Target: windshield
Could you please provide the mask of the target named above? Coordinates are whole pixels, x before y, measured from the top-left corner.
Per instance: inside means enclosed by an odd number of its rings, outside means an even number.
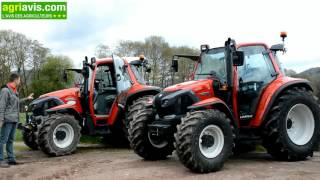
[[[135,77],[140,84],[146,84],[146,82],[144,76],[146,72],[144,71],[144,67],[141,65],[137,66],[139,65],[130,65],[131,68],[135,76]]]
[[[202,53],[201,56],[200,60],[195,71],[195,75],[194,79],[196,80],[200,79],[204,79],[208,77],[213,76],[218,77],[222,82],[227,80],[226,79],[226,69],[225,54],[223,46],[222,48],[216,48],[208,50],[208,52]]]

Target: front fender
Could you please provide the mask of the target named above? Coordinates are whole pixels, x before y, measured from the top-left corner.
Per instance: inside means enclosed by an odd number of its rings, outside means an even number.
[[[144,87],[140,89],[129,91],[129,94],[126,100],[126,104],[125,102],[126,108],[128,108],[128,104],[129,105],[135,100],[140,97],[147,95],[156,95],[161,92],[161,89],[157,87],[149,86],[145,87]]]
[[[190,110],[194,110],[206,108],[206,109],[209,108],[217,109],[225,113],[228,118],[230,119],[235,128],[236,132],[236,134],[238,134],[238,130],[239,124],[234,117],[233,113],[232,112],[228,106],[226,105],[224,101],[216,97],[213,97],[206,99],[193,104],[187,108]]]
[[[59,105],[51,108],[45,111],[49,113],[59,112],[64,110],[71,109],[80,114],[82,113],[82,111],[81,107],[80,107],[76,104],[61,104],[63,105]]]
[[[161,107],[165,108],[171,106],[176,105],[174,104],[178,101],[176,100],[182,96],[188,96],[192,101],[193,102],[198,102],[199,100],[199,99],[195,94],[193,91],[189,90],[181,90],[177,91],[166,96],[162,98],[160,104],[161,102]]]
[[[220,99],[216,97],[213,97],[206,99],[193,104],[187,108],[190,109],[194,109],[206,107],[214,104],[218,104],[218,103],[222,104],[227,107],[227,105]]]

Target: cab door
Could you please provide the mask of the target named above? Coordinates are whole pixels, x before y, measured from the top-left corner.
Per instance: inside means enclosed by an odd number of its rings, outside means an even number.
[[[270,57],[265,46],[261,45],[255,45],[253,46],[246,46],[238,48],[239,50],[244,51],[245,58],[243,66],[238,66],[238,107],[240,119],[240,124],[245,125],[250,122],[250,120],[254,117],[257,107],[260,98],[263,91],[276,77],[274,68]]]
[[[127,69],[127,65],[123,59],[113,54],[112,56],[114,64],[116,81],[117,91],[117,95],[118,95],[116,100],[112,106],[111,112],[109,117],[108,122],[109,125],[114,124],[115,121],[120,113],[125,113],[124,111],[125,101],[127,96],[127,92],[128,90],[132,85],[132,83],[129,75]]]
[[[107,116],[110,112],[113,103],[116,98],[117,94],[116,88],[116,84],[114,80],[115,79],[113,73],[115,71],[112,71],[113,67],[112,64],[101,64],[103,65],[98,65],[96,68],[94,82],[94,95],[93,100],[94,110],[94,114],[98,117],[102,117]]]

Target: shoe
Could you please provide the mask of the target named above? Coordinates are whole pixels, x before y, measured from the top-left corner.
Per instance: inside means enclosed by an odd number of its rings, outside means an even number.
[[[24,164],[22,163],[15,161],[8,161],[8,165],[19,165]]]
[[[10,166],[10,165],[4,162],[5,161],[0,161],[0,168],[9,168]]]

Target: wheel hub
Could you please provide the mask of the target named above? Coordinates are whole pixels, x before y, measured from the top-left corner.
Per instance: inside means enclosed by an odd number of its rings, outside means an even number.
[[[216,125],[207,125],[202,131],[199,137],[199,146],[201,154],[207,158],[214,158],[218,156],[221,152],[223,150],[224,144],[224,136],[223,132],[220,127],[219,127]]]
[[[315,121],[314,116],[312,112],[308,106],[304,104],[297,104],[293,106],[292,106],[287,115],[286,120],[286,124],[287,134],[289,138],[294,144],[299,145],[304,145],[308,143],[312,138],[315,130]]]
[[[292,120],[290,119],[288,119],[287,122],[287,129],[291,129],[293,124]]]
[[[207,148],[211,147],[212,146],[213,146],[215,141],[213,136],[207,135],[203,135],[201,139],[202,139],[202,145]]]
[[[73,128],[70,124],[66,123],[62,123],[58,125],[57,125],[54,130],[53,135],[53,141],[56,147],[57,145],[57,147],[62,149],[66,148],[71,145],[74,139],[75,133]]]
[[[65,139],[66,137],[66,132],[64,131],[57,131],[56,136],[57,140],[61,141]]]

